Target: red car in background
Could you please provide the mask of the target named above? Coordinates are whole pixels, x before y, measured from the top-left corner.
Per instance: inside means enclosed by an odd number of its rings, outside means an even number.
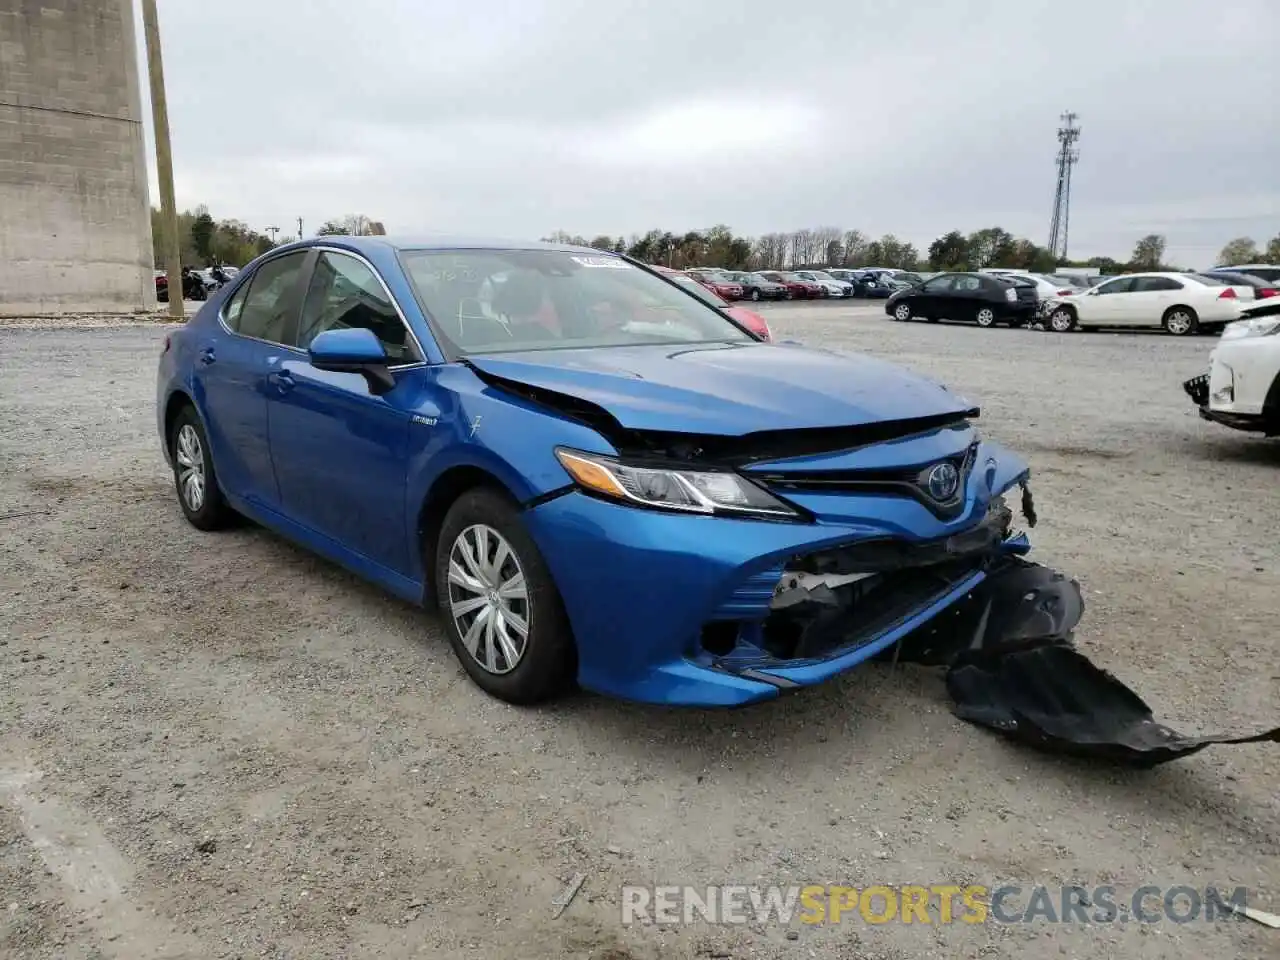
[[[688,271],[688,275],[726,301],[741,300],[744,295],[743,285],[718,271],[701,269]]]
[[[770,280],[785,285],[793,299],[805,298],[810,299],[823,297],[825,292],[823,286],[817,282],[806,280],[793,273],[781,271],[758,271],[761,275]]]
[[[715,290],[693,275],[658,265],[651,265],[651,269],[692,292],[706,303],[722,311],[739,324],[766,342],[772,342],[772,333],[764,317],[744,307],[731,305],[718,295]]]

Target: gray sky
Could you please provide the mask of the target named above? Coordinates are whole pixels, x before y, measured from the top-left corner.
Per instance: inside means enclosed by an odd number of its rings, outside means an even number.
[[[1084,129],[1073,184],[1071,256],[1127,256],[1140,235],[1164,232],[1171,260],[1205,265],[1232,236],[1251,235],[1261,243],[1280,232],[1280,3],[1275,0],[1078,0],[1070,4],[1025,0],[852,3],[818,0],[791,6],[763,0],[223,0],[163,0],[160,7],[179,206],[207,203],[214,216],[295,230],[300,215],[309,236],[323,219],[358,212],[384,221],[393,234],[446,231],[536,237],[560,228],[585,235],[692,229],[722,223],[748,234],[826,225],[901,236],[924,248],[940,233],[999,225],[1044,244],[1052,207],[1058,114],[1072,108]]]

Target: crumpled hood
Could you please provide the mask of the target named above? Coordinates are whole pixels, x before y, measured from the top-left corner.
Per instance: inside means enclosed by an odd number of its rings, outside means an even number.
[[[734,436],[765,431],[848,426],[962,413],[972,405],[934,382],[891,364],[860,355],[843,355],[791,345],[747,344],[710,344],[681,347],[668,345],[531,351],[469,356],[465,361],[484,374],[581,399],[601,407],[628,429]]]

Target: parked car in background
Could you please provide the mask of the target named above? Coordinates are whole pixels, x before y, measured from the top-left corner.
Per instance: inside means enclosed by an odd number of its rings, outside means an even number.
[[[1280,266],[1273,264],[1242,264],[1229,266],[1224,265],[1212,268],[1209,272],[1225,270],[1235,273],[1245,273],[1280,285]]]
[[[1233,286],[1238,290],[1243,286],[1247,286],[1254,291],[1252,299],[1263,299],[1280,296],[1280,281],[1270,281],[1252,274],[1234,271],[1215,269],[1203,272],[1203,276],[1219,279]]]
[[[974,322],[983,327],[991,327],[999,323],[1022,325],[1034,319],[1038,304],[1034,284],[1022,280],[1021,294],[1010,278],[991,274],[969,273],[943,273],[917,286],[897,291],[886,301],[885,312],[896,320],[904,321],[920,317],[935,321],[943,319]]]
[[[731,279],[725,274],[719,271],[703,269],[689,272],[696,280],[725,300],[734,301],[742,299],[744,294],[743,285]]]
[[[854,669],[936,618],[969,610],[980,585],[1017,575],[1031,544],[1014,522],[1019,504],[1029,514],[1028,463],[975,430],[976,407],[958,393],[883,360],[759,342],[724,315],[656,274],[610,252],[556,244],[391,243],[380,237],[325,237],[273,248],[191,319],[166,334],[157,367],[156,427],[179,507],[193,528],[213,531],[242,514],[416,606],[435,608],[455,656],[479,689],[511,703],[535,703],[579,685],[612,696],[671,705],[732,706],[772,699]],[[236,564],[237,543],[209,544],[218,568]],[[480,309],[487,288],[494,317]]]
[[[743,286],[744,298],[754,301],[767,300],[781,300],[790,298],[790,293],[786,285],[769,279],[761,274],[753,272],[728,272],[727,277]]]
[[[909,285],[897,282],[891,272],[883,270],[867,270],[860,274],[861,296],[869,298],[880,298],[885,299],[902,290],[908,289]]]
[[[1226,326],[1209,359],[1209,372],[1187,381],[1183,385],[1204,418],[1238,430],[1260,432],[1269,437],[1280,436],[1280,298],[1266,298],[1247,305],[1241,312],[1241,319]]]
[[[822,287],[824,296],[832,298],[839,298],[852,297],[854,290],[853,285],[847,282],[836,278],[823,271],[803,270],[795,272],[800,278],[817,283]]]
[[[820,285],[812,281],[806,280],[793,273],[784,271],[760,271],[760,274],[768,279],[786,286],[793,299],[814,299],[822,296],[822,289]]]
[[[660,266],[654,265],[652,269],[689,291],[705,303],[722,311],[765,341],[772,341],[772,333],[765,318],[747,308],[733,305],[722,298],[704,283],[687,273]]]
[[[1047,280],[1061,289],[1068,290],[1072,292],[1082,292],[1090,288],[1091,284],[1078,276],[1055,273],[1053,274],[1044,275]]]
[[[208,297],[209,289],[202,277],[196,272],[185,267],[182,274],[183,300],[205,301]],[[156,295],[158,302],[168,302],[169,298],[168,281],[167,272],[159,270],[154,270],[154,278]]]
[[[1207,277],[1168,272],[1151,272],[1115,277],[1085,292],[1063,298],[1048,316],[1048,326],[1056,332],[1067,332],[1080,327],[1128,327],[1161,326],[1169,333],[1178,336],[1192,334],[1201,329],[1219,328],[1239,318],[1240,298],[1234,287]]]

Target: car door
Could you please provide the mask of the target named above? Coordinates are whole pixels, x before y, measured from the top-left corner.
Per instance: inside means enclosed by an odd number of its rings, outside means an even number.
[[[1135,278],[1131,291],[1123,295],[1122,302],[1126,309],[1125,324],[1152,326],[1161,324],[1165,311],[1174,304],[1178,294],[1183,290],[1183,284],[1173,278],[1154,276],[1140,276]]]
[[[989,294],[983,282],[994,285],[993,281],[975,274],[959,274],[954,277],[953,282],[947,293],[943,314],[947,319],[965,321],[970,321],[974,319],[979,308],[983,306],[1000,307],[996,302],[989,302]]]
[[[909,301],[914,312],[932,319],[937,319],[945,315],[945,304],[955,277],[951,275],[944,275],[931,279],[915,289],[904,293],[903,298]]]
[[[430,425],[437,418],[423,408],[426,371],[422,350],[385,284],[369,262],[349,252],[328,248],[319,252],[310,275],[294,344],[303,352],[319,332],[363,326],[374,331],[386,351],[395,386],[388,392],[375,394],[362,374],[317,370],[302,352],[290,356],[271,377],[269,426],[271,451],[285,516],[402,575],[412,570],[406,496],[408,443],[411,423]]]
[[[1125,325],[1124,317],[1126,312],[1123,297],[1129,295],[1134,281],[1134,277],[1120,277],[1104,283],[1079,298],[1077,305],[1079,322],[1083,325]]]
[[[308,254],[305,250],[278,256],[261,263],[225,302],[209,335],[196,344],[194,388],[201,408],[220,485],[230,496],[275,509],[279,503],[279,491],[270,455],[267,405],[268,377],[293,350],[288,346],[301,297],[301,283]]]

